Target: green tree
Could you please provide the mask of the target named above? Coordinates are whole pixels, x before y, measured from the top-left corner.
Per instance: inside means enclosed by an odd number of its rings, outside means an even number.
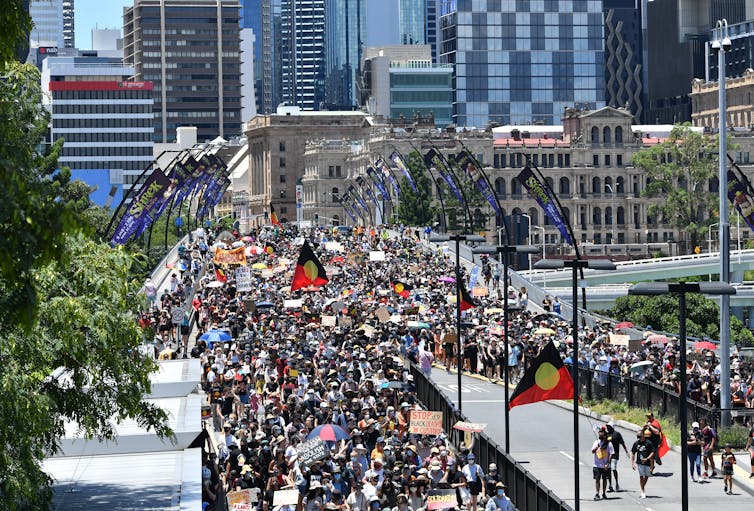
[[[701,243],[717,209],[718,194],[709,191],[709,183],[717,176],[717,139],[701,133],[693,132],[687,124],[675,126],[666,141],[640,151],[634,155],[633,162],[636,167],[642,169],[650,181],[642,195],[649,197],[662,199],[649,207],[649,214],[657,220],[669,223],[678,230],[687,234],[690,240],[687,250],[692,250]]]
[[[32,22],[24,5],[28,5],[28,1],[20,0],[5,0],[2,4],[2,9],[0,9],[0,26],[2,29],[0,32],[0,66],[13,60],[24,60],[28,51],[28,35],[32,26]]]
[[[651,325],[653,329],[668,332],[679,332],[679,301],[676,295],[661,295],[659,296],[629,296],[619,297],[616,301],[615,306],[607,311],[606,315],[617,319],[629,321],[641,326]],[[692,337],[720,339],[719,320],[720,310],[716,302],[699,294],[687,294],[686,298],[687,314],[687,334]],[[754,336],[738,318],[731,316],[731,339],[735,342],[745,346],[754,344]]]
[[[41,102],[40,76],[36,68],[10,61],[8,32],[14,34],[16,27],[5,23],[9,11],[19,4],[14,0],[0,11],[5,32],[0,38],[0,111],[3,121],[0,125],[0,232],[5,246],[0,263],[0,378],[0,491],[3,509],[46,509],[50,498],[50,481],[41,468],[41,459],[57,450],[65,421],[74,419],[88,436],[111,438],[114,430],[110,421],[132,418],[164,435],[169,434],[165,413],[141,400],[149,391],[149,375],[155,365],[136,350],[142,336],[136,324],[138,281],[129,277],[142,260],[121,249],[114,249],[93,239],[94,228],[103,213],[92,207],[85,184],[70,181],[70,172],[56,165],[63,140],[55,142],[46,152],[42,150],[49,117]]]
[[[5,509],[21,509],[20,502],[25,502],[35,508],[43,508],[50,496],[47,479],[40,466],[42,458],[57,451],[65,420],[74,420],[88,437],[112,439],[114,432],[113,423],[133,417],[142,425],[154,428],[161,435],[170,434],[164,411],[141,400],[150,389],[149,374],[156,368],[155,363],[137,351],[142,338],[133,310],[141,284],[128,276],[136,259],[122,249],[113,249],[82,234],[66,236],[63,262],[52,262],[32,273],[34,284],[39,294],[40,320],[28,332],[18,328],[5,332],[0,352],[3,370],[0,374],[0,388],[5,390],[0,396],[0,443],[5,446],[0,455],[0,489]]]
[[[472,216],[471,219],[470,232],[476,232],[481,231],[485,229],[490,215],[487,201],[482,194],[472,182],[456,170],[456,175],[459,177],[460,185],[459,189],[468,204]],[[445,205],[451,217],[448,223],[449,230],[455,230],[459,231],[464,229],[466,223],[468,223],[466,210],[446,183],[441,182],[443,196],[445,199]],[[454,214],[450,214],[451,210]]]
[[[413,190],[405,177],[401,179],[400,184],[401,195],[395,211],[398,222],[410,226],[424,226],[436,224],[438,211],[437,206],[433,203],[432,184],[420,156],[415,150],[408,155],[407,163],[417,187],[418,193]]]

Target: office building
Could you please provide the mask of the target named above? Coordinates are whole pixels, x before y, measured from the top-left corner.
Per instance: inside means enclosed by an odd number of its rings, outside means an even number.
[[[135,5],[124,10],[124,61],[134,68],[134,81],[150,81],[154,83],[154,141],[167,142],[175,140],[177,126],[196,125],[200,142],[221,137],[227,140],[241,134],[241,93],[239,0],[193,0],[189,3],[181,0],[135,0]]]
[[[27,61],[34,62],[37,54],[37,48],[43,47],[48,48],[75,48],[74,25],[74,0],[30,0],[28,5],[29,13],[32,19],[33,26],[29,34],[29,41],[30,49]]]
[[[325,57],[326,75],[326,108],[331,110],[350,109],[355,108],[358,104],[357,80],[363,47],[366,41],[366,9],[364,0],[326,0],[325,7],[325,31],[326,37],[325,44],[326,52]]]
[[[263,48],[262,23],[262,8],[264,0],[241,0],[240,21],[242,32],[242,43],[241,64],[244,69],[242,73],[242,94],[244,101],[248,100],[247,88],[251,87],[254,96],[255,112],[263,110],[262,93],[263,89],[262,76]],[[248,65],[252,65],[253,80],[250,80],[249,75],[246,70]],[[250,43],[253,50],[250,55],[244,48]],[[242,120],[245,122],[254,116],[242,115]]]
[[[432,118],[432,124],[439,127],[444,127],[452,123],[452,104],[453,100],[452,77],[453,71],[452,66],[431,64],[431,47],[427,45],[398,45],[373,48],[367,48],[362,65],[363,102],[370,114],[399,123],[400,118],[410,124],[416,117],[425,118]]]
[[[605,28],[605,101],[608,106],[627,108],[633,115],[636,122],[640,121],[644,112],[643,61],[643,41],[641,0],[603,0]]]
[[[437,63],[437,39],[439,20],[438,16],[441,0],[399,0],[399,16],[398,21],[400,33],[400,43],[405,45],[424,44],[430,45],[432,50],[432,61]]]
[[[726,79],[726,122],[729,129],[747,131],[754,129],[754,105],[751,100],[754,95],[754,73],[753,69],[749,69],[740,76]],[[719,81],[705,81],[701,79],[695,79],[692,83],[691,89],[692,125],[715,131],[719,130]]]
[[[78,178],[97,189],[92,196],[95,203],[102,205],[118,204],[122,195],[151,163],[153,158],[152,125],[153,83],[127,81],[133,74],[133,68],[122,65],[121,58],[99,56],[97,52],[87,51],[73,57],[49,57],[43,61],[42,86],[51,116],[51,140],[65,139],[59,161],[59,165],[70,167],[74,178]]]
[[[561,2],[446,2],[441,20],[442,34],[441,62],[455,65],[455,106],[454,117],[456,125],[484,127],[490,122],[501,124],[554,123],[566,108],[577,104],[593,109],[603,106],[605,99],[604,29],[602,3],[583,0],[565,0]]]
[[[281,9],[281,21],[280,40],[281,56],[282,102],[287,105],[296,106],[306,110],[319,110],[325,103],[326,66],[325,57],[325,0],[282,0]]]
[[[262,52],[262,76],[261,92],[259,101],[261,106],[257,112],[262,114],[270,114],[275,112],[283,97],[282,88],[283,81],[282,76],[282,54],[283,50],[282,27],[282,0],[262,0],[261,12],[262,34],[261,38]]]
[[[307,111],[295,106],[280,107],[274,115],[259,115],[244,125],[248,143],[249,155],[248,213],[252,218],[251,225],[264,224],[264,215],[269,213],[269,207],[272,203],[279,218],[283,221],[296,221],[295,185],[304,175],[304,154],[307,141],[317,139],[365,138],[371,126],[370,119],[364,113],[357,111],[330,112],[326,111]]]

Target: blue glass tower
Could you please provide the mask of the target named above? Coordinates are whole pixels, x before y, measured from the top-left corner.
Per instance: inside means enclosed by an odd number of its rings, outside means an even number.
[[[349,109],[358,105],[358,93],[356,83],[362,52],[366,39],[366,9],[365,0],[326,0],[325,8],[326,18],[325,26],[326,40],[326,57],[325,61],[327,73],[326,103],[329,108]]]

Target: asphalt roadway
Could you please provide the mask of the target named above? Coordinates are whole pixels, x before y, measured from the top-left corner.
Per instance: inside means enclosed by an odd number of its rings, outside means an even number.
[[[510,412],[510,439],[511,455],[558,496],[570,505],[574,504],[573,416],[571,411],[547,402],[514,407]],[[607,493],[608,500],[594,501],[594,481],[592,477],[593,456],[591,450],[595,437],[593,424],[603,425],[582,415],[579,418],[580,467],[579,471],[581,510],[606,510],[677,511],[681,509],[681,454],[671,450],[663,459],[663,465],[656,467],[655,475],[649,479],[646,488],[647,499],[640,499],[638,474],[631,469],[630,458],[621,450],[618,470],[621,492]],[[462,410],[469,421],[487,423],[486,433],[501,446],[505,446],[504,403],[504,389],[502,385],[490,383],[486,380],[462,376]],[[689,480],[689,511],[707,511],[721,505],[731,505],[738,509],[751,509],[754,502],[752,494],[742,489],[739,480],[734,482],[733,496],[724,494],[722,478],[718,477],[703,483],[695,483]],[[446,372],[443,367],[434,367],[430,377],[457,405],[457,374]],[[618,427],[626,442],[629,452],[635,439],[635,432]],[[748,473],[749,467],[748,456],[737,456],[738,465]],[[719,466],[719,456],[715,460]]]

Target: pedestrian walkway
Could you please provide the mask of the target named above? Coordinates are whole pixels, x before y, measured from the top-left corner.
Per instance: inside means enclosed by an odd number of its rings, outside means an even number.
[[[558,496],[573,505],[573,447],[572,412],[547,401],[515,408],[510,412],[511,428],[511,455]],[[631,470],[630,460],[622,451],[619,466],[620,492],[608,493],[608,501],[593,501],[592,457],[591,446],[595,438],[593,426],[605,424],[583,416],[579,420],[581,505],[584,510],[612,509],[627,510],[676,511],[680,509],[681,497],[680,453],[672,451],[663,458],[664,464],[656,470],[657,476],[650,479],[647,485],[647,500],[639,499],[640,494],[637,473]],[[485,378],[474,378],[463,375],[462,380],[462,401],[463,411],[469,421],[487,423],[486,433],[500,445],[504,445],[504,388],[500,385],[491,383]],[[739,478],[734,482],[734,495],[724,495],[721,477],[702,483],[689,483],[690,509],[709,509],[720,505],[747,506],[752,504],[751,484]],[[457,404],[457,375],[436,367],[430,377],[452,401]],[[635,439],[635,432],[619,426],[617,430],[621,432],[629,448]],[[748,467],[746,456],[738,456],[739,466]]]

